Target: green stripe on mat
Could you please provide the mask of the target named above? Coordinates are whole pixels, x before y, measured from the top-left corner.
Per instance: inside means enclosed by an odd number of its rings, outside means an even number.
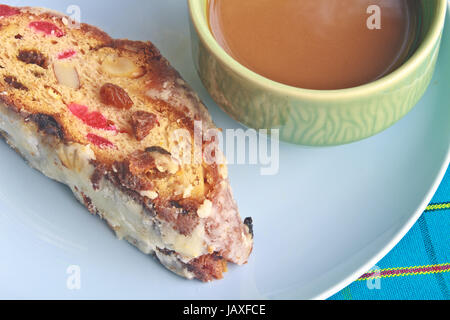
[[[447,203],[441,203],[431,204],[426,208],[425,212],[429,212],[443,210],[450,209],[450,202],[445,202]]]

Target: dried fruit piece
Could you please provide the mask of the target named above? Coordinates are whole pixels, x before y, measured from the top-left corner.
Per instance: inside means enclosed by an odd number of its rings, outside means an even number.
[[[156,165],[155,160],[151,155],[151,154],[144,151],[137,151],[130,155],[129,162],[129,169],[132,174],[135,175],[146,173],[156,168]]]
[[[244,224],[248,227],[249,231],[249,232],[252,236],[253,238],[254,236],[253,223],[253,219],[251,217],[247,217],[244,222]]]
[[[124,161],[120,162],[116,161],[112,167],[114,174],[115,172],[115,177],[121,185],[129,189],[139,191],[146,191],[153,190],[154,186],[151,180],[146,177],[145,175],[139,176],[134,175],[130,172],[129,167],[129,161]]]
[[[219,256],[213,254],[211,255],[205,255],[198,258],[191,262],[187,269],[189,269],[196,274],[197,278],[205,282],[207,282],[216,279],[223,279],[223,273],[228,271],[227,265],[227,261]]]
[[[134,130],[135,135],[138,141],[145,139],[156,125],[159,125],[158,121],[158,117],[154,114],[143,111],[138,111],[132,114],[132,126]]]
[[[44,73],[35,71],[32,71],[32,74],[37,78],[42,78],[44,75]]]
[[[110,131],[116,131],[116,128],[113,123],[104,117],[101,113],[95,111],[90,113],[87,106],[72,103],[68,105],[69,110],[78,118],[82,121],[89,126],[94,128],[99,129]]]
[[[9,85],[16,89],[21,90],[28,91],[28,88],[17,80],[17,78],[13,76],[5,76],[4,79],[5,82]]]
[[[61,126],[53,116],[48,115],[38,113],[40,114],[34,114],[28,117],[27,117],[26,121],[33,121],[38,126],[38,130],[46,134],[51,135],[57,137],[62,140],[63,138],[64,140],[64,131]]]
[[[143,68],[138,67],[134,62],[127,58],[123,57],[119,57],[114,55],[110,55],[103,61],[102,65],[102,69],[106,72],[113,76],[122,77],[136,78],[141,77],[145,73]]]
[[[20,13],[20,10],[16,8],[11,7],[7,5],[0,5],[0,17],[6,17],[18,14]]]
[[[133,106],[133,102],[126,91],[122,88],[116,85],[110,83],[106,83],[108,84],[103,85],[100,91],[101,102],[107,105],[116,107],[122,109],[129,109]]]
[[[137,151],[130,156],[130,163],[129,167],[131,172],[136,175],[144,173],[148,173],[154,170],[160,173],[173,174],[177,173],[180,168],[176,160],[172,158],[171,154],[163,148],[155,146],[148,148],[144,151]]]
[[[137,151],[130,155],[129,162],[129,168],[130,172],[134,175],[147,174],[157,174],[161,177],[161,174],[174,174],[178,172],[180,168],[177,162],[172,157],[170,153],[164,149],[160,147],[152,147],[147,149],[144,151]]]
[[[62,37],[66,34],[63,31],[54,24],[50,22],[46,21],[34,21],[29,24],[29,27],[35,31],[44,33],[46,35],[51,36]]]
[[[145,152],[150,153],[158,153],[162,155],[171,156],[171,155],[172,154],[163,148],[158,146],[154,146],[145,149]]]
[[[53,64],[53,68],[55,76],[56,77],[59,84],[75,89],[79,89],[80,87],[80,81],[78,73],[76,69],[72,64],[64,62],[56,62]]]
[[[113,143],[106,139],[97,135],[93,134],[88,134],[87,137],[88,141],[95,145],[96,146],[102,149],[107,148],[115,148],[115,146]]]
[[[59,55],[58,53],[58,59],[61,60],[67,59],[72,57],[76,55],[76,51],[72,49],[65,51],[60,53]]]
[[[48,65],[48,61],[47,59],[40,51],[36,50],[20,50],[18,56],[17,55],[18,60],[19,60],[27,64],[34,64],[39,66],[45,69],[47,69]]]

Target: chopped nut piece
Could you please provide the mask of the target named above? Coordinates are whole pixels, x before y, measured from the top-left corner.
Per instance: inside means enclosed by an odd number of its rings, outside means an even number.
[[[65,144],[60,144],[56,152],[63,166],[70,170],[74,170],[77,172],[81,172],[84,168],[87,163],[88,159],[85,154],[79,152],[80,146],[76,144],[70,143]],[[81,147],[86,151],[86,146]]]
[[[209,200],[205,200],[203,204],[201,205],[197,211],[198,216],[201,218],[207,218],[211,215],[212,211],[212,202]]]
[[[165,173],[173,174],[177,173],[179,169],[179,165],[176,163],[174,161],[171,157],[158,157],[156,160],[156,167],[160,172]]]
[[[78,73],[76,69],[72,64],[64,62],[58,62],[60,61],[53,63],[53,67],[54,73],[59,84],[75,89],[79,89],[80,87],[80,81]]]
[[[124,57],[119,57],[114,55],[110,55],[104,60],[102,64],[102,69],[106,72],[113,76],[121,77],[138,78],[144,75],[145,71],[141,68],[137,66],[134,62],[129,59]]]
[[[153,191],[141,191],[140,194],[141,195],[150,199],[153,200],[157,199],[159,196],[159,194],[157,192]]]
[[[62,95],[55,89],[54,88],[49,86],[45,86],[45,87],[47,90],[47,91],[51,97],[56,98],[54,99],[62,100]]]
[[[190,197],[194,188],[194,187],[191,183],[189,186],[184,189],[183,194],[183,198],[185,199]]]

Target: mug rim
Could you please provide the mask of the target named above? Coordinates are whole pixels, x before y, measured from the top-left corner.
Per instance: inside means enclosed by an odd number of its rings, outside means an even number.
[[[376,80],[366,84],[350,88],[331,90],[320,90],[300,88],[283,84],[267,78],[249,69],[230,56],[219,44],[210,30],[208,23],[207,12],[202,12],[201,3],[209,0],[188,0],[189,9],[191,20],[201,41],[218,60],[229,68],[234,72],[248,81],[252,82],[271,91],[276,91],[281,95],[296,96],[316,100],[320,99],[327,100],[330,98],[335,99],[346,99],[350,97],[362,96],[392,87],[411,73],[433,52],[435,46],[439,41],[444,26],[447,8],[447,0],[437,0],[436,12],[430,28],[414,54],[401,66],[392,72]]]

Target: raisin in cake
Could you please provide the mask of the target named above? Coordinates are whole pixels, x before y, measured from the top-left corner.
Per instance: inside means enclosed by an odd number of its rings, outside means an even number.
[[[154,254],[164,266],[183,277],[205,281],[222,278],[229,262],[241,265],[246,263],[253,247],[252,219],[248,218],[242,222],[232,196],[225,165],[201,162],[187,163],[171,152],[181,142],[171,138],[178,129],[189,133],[189,140],[194,139],[194,121],[201,121],[204,130],[215,127],[205,107],[152,43],[113,39],[97,28],[84,24],[74,28],[67,17],[48,10],[32,8],[15,8],[0,4],[0,131],[8,143],[27,160],[30,165],[51,178],[68,185],[89,211],[105,220],[121,239],[125,239],[147,254]]]

